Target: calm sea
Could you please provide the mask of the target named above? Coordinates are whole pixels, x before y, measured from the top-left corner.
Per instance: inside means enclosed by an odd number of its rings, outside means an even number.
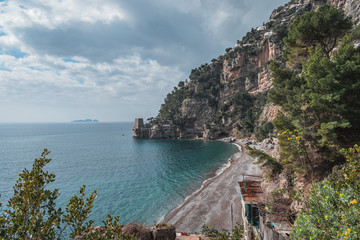
[[[132,139],[132,123],[43,123],[39,124],[0,124],[0,202],[6,203],[13,193],[13,187],[20,172],[25,168],[31,168],[34,158],[39,157],[44,148],[50,149],[52,160],[45,169],[56,174],[56,181],[50,186],[58,188],[61,194],[56,205],[64,208],[69,199],[80,190],[80,186],[86,185],[87,194],[94,190],[98,190],[98,197],[95,201],[91,217],[99,225],[109,212],[115,216],[120,216],[121,222],[125,224],[134,221],[146,224],[153,224],[181,203],[187,196],[201,187],[202,183],[224,165],[237,149],[234,145],[215,141],[169,140]]]

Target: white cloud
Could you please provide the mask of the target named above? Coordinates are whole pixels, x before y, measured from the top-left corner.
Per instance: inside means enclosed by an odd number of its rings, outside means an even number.
[[[15,48],[21,45],[21,42],[13,35],[3,35],[5,36],[0,36],[0,46],[2,46],[2,48],[8,49]]]
[[[269,15],[264,16],[264,20],[257,19],[265,10],[269,11],[278,4],[267,0],[226,0],[222,1],[212,0],[139,0],[135,1],[117,0],[30,0],[26,1],[14,0],[6,0],[0,3],[0,95],[0,122],[16,119],[20,121],[38,121],[42,118],[46,121],[63,121],[80,118],[80,114],[90,114],[85,117],[113,120],[128,120],[136,116],[154,116],[167,93],[181,80],[185,79],[192,69],[223,53],[225,48],[231,46],[247,31],[257,25],[253,20],[264,21]]]
[[[0,21],[0,25],[11,27],[28,27],[32,25],[38,25],[53,29],[57,27],[63,27],[76,22],[82,22],[91,23],[102,22],[108,24],[115,20],[130,21],[131,18],[125,10],[120,7],[118,3],[112,1],[100,0],[90,0],[92,1],[79,0],[75,1],[71,0],[54,0],[50,1],[46,0],[40,0],[23,2],[16,0],[12,0],[3,5],[2,17]]]
[[[123,98],[127,100],[135,100],[134,96],[147,96],[151,95],[155,92],[163,96],[180,80],[184,77],[183,73],[176,69],[160,65],[156,60],[142,60],[139,55],[135,55],[127,57],[120,57],[109,63],[99,63],[93,64],[82,58],[77,59],[82,61],[78,63],[70,62],[64,62],[62,59],[49,56],[41,57],[32,55],[22,58],[16,59],[15,57],[7,55],[0,55],[0,64],[5,70],[1,70],[0,79],[0,102],[17,101],[25,101],[42,104],[48,101],[66,104],[76,102],[80,104],[84,101],[95,102],[99,100],[104,101],[114,98]]]
[[[12,49],[17,48],[26,51],[34,50],[26,42],[22,41],[22,29],[37,28],[41,27],[49,30],[64,29],[71,27],[80,23],[91,24],[100,23],[105,24],[109,24],[116,21],[122,21],[131,24],[132,18],[126,10],[121,7],[118,2],[110,0],[93,0],[89,1],[83,0],[54,0],[50,1],[46,0],[34,0],[26,1],[12,0],[10,1],[0,2],[1,11],[0,14],[0,23],[1,31],[4,35],[0,36],[0,48],[5,49]]]

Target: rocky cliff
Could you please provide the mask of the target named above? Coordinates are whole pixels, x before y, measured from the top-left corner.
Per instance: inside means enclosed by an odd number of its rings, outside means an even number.
[[[279,108],[269,103],[267,99],[267,92],[272,86],[269,67],[269,60],[276,59],[282,61],[281,54],[284,47],[283,38],[287,36],[288,28],[292,20],[298,16],[327,3],[344,10],[347,15],[351,16],[355,23],[359,23],[360,7],[358,0],[293,0],[287,4],[273,11],[267,23],[254,29],[249,32],[231,48],[226,49],[226,53],[212,60],[210,64],[205,64],[193,70],[189,77],[189,81],[181,82],[166,98],[160,109],[158,116],[150,119],[145,133],[138,129],[134,133],[134,137],[165,138],[201,138],[214,139],[226,136],[243,137],[255,136],[260,140],[271,134],[273,127],[271,123]]]
[[[355,24],[359,24],[360,20],[360,4],[358,0],[328,0],[328,3],[331,5],[335,6],[336,8],[344,10],[347,15],[352,17],[353,20]]]

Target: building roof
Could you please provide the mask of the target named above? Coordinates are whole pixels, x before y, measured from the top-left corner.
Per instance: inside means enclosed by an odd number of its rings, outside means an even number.
[[[239,183],[239,184],[242,196],[246,204],[247,203],[256,203],[261,201],[261,199],[263,192],[261,188],[261,182],[259,181],[242,181],[237,183]]]

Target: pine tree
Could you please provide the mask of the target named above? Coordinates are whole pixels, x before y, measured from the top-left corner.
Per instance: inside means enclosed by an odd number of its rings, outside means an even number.
[[[336,46],[341,38],[351,29],[352,25],[351,19],[345,16],[344,12],[332,6],[326,5],[322,5],[316,12],[314,11],[309,12],[295,19],[293,23],[290,26],[288,36],[285,40],[286,47],[285,56],[291,63],[300,63],[299,59],[305,59],[308,55],[308,48],[313,47],[320,46],[324,54],[329,58],[331,52]]]

